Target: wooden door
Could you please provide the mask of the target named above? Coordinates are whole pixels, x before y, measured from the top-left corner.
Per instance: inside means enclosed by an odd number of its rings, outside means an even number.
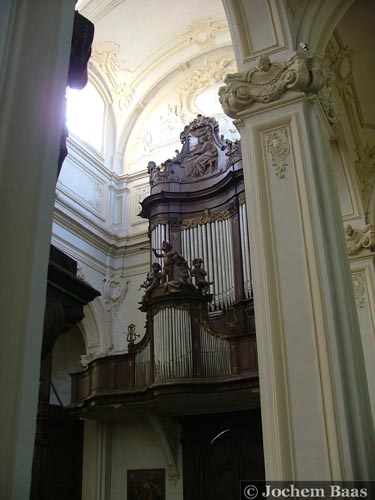
[[[240,496],[240,481],[249,479],[258,480],[265,479],[260,414],[259,410],[252,411],[217,415],[207,415],[182,418],[183,434],[184,488],[184,500],[237,500]]]

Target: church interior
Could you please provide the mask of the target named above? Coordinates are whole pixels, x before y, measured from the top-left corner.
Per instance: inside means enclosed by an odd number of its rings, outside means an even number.
[[[375,480],[374,429],[375,407],[375,104],[373,43],[374,12],[371,0],[188,0],[64,0],[29,2],[4,0],[0,18],[0,104],[3,111],[0,130],[0,215],[4,243],[0,246],[2,331],[0,337],[2,393],[0,498],[15,500],[233,500],[241,497],[241,480],[316,481]],[[85,46],[85,81],[75,84],[71,66],[76,33],[86,41],[92,25],[94,39]],[[64,119],[68,130],[64,162],[59,156],[65,144]],[[89,22],[78,27],[74,9]]]

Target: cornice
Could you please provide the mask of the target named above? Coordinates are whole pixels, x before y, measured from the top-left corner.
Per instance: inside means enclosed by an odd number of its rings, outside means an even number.
[[[81,0],[77,6],[81,14],[89,18],[92,22],[96,23],[108,14],[115,8],[123,2],[123,0]]]
[[[289,91],[300,93],[317,94],[327,84],[327,74],[325,60],[317,56],[311,57],[305,52],[295,52],[288,60],[272,62],[267,55],[261,55],[257,60],[257,64],[248,71],[228,75],[225,80],[226,86],[219,89],[219,98],[225,113],[232,118],[240,118],[242,114],[254,104],[267,104],[277,101]]]

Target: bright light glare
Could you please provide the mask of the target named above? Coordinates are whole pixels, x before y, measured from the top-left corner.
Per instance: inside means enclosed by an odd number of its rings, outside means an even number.
[[[104,109],[104,104],[103,100],[92,84],[88,83],[83,90],[67,89],[67,125],[69,130],[80,138],[88,143],[96,149],[101,152],[103,143]]]

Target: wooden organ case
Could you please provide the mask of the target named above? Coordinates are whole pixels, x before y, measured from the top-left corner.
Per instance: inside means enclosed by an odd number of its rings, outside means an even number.
[[[146,291],[141,306],[147,314],[147,330],[144,349],[151,349],[154,360],[152,377],[154,382],[182,378],[202,377],[206,378],[226,377],[257,369],[254,317],[247,218],[240,145],[239,141],[233,142],[220,137],[218,124],[215,119],[199,115],[180,134],[182,148],[175,157],[158,166],[153,162],[149,162],[148,169],[150,177],[151,193],[142,203],[141,216],[148,219],[153,269],[144,285]],[[136,374],[143,364],[141,351],[135,356]]]
[[[191,397],[204,393],[210,398],[216,395],[219,407],[225,403],[227,409],[259,407],[259,389],[249,244],[240,142],[232,142],[220,137],[218,124],[215,119],[199,115],[180,134],[182,147],[175,157],[159,165],[149,161],[150,194],[142,203],[141,216],[149,220],[150,254],[150,270],[144,282],[140,309],[146,313],[146,333],[138,344],[129,331],[127,353],[103,357],[91,361],[86,370],[72,376],[72,406],[83,411],[97,412],[114,404],[142,402],[146,405],[163,405],[162,394],[169,395],[163,411],[182,415],[187,408],[174,406],[172,398],[187,394]],[[206,411],[201,405],[212,405],[212,400],[197,398],[196,411]]]

